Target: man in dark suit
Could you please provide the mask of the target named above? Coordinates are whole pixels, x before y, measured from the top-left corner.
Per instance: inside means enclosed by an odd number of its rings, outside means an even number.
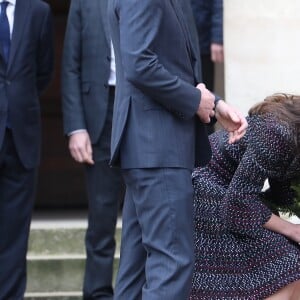
[[[203,82],[209,90],[214,91],[215,65],[217,63],[223,63],[224,58],[223,51],[223,0],[191,0],[191,6],[192,6],[198,35],[199,45],[201,55],[202,75]],[[215,127],[211,124],[207,126],[207,128],[209,134],[213,132]]]
[[[141,299],[146,300],[182,300],[188,298],[192,277],[194,257],[193,248],[193,192],[191,178],[191,170],[197,165],[206,163],[210,158],[209,144],[204,125],[215,115],[231,133],[230,142],[237,140],[245,133],[247,121],[221,99],[215,106],[215,97],[200,82],[197,60],[187,25],[180,6],[176,0],[111,0],[109,6],[109,13],[112,37],[116,55],[117,77],[117,85],[113,123],[111,164],[121,167],[126,185],[126,194],[124,202],[120,266],[117,278],[115,300]]]
[[[26,282],[26,255],[31,215],[35,192],[37,169],[40,157],[41,129],[39,95],[48,83],[50,78],[53,66],[53,44],[51,19],[49,5],[39,0],[10,0],[8,1],[0,1],[1,8],[0,19],[0,299],[11,299],[16,300],[23,299]]]
[[[192,7],[198,34],[199,43],[200,47],[202,68],[203,72],[203,80],[206,85],[210,90],[214,90],[214,63],[222,63],[223,61],[223,0],[191,0]]]
[[[63,110],[64,120],[64,133],[69,136],[69,148],[72,156],[77,162],[85,164],[87,193],[88,197],[88,227],[86,235],[86,250],[87,256],[83,291],[84,299],[112,299],[113,295],[112,282],[112,276],[115,246],[114,234],[118,210],[118,200],[121,196],[122,184],[120,171],[109,167],[112,116],[115,90],[115,71],[113,50],[108,29],[107,6],[108,0],[72,0],[69,13],[64,48],[62,70]]]

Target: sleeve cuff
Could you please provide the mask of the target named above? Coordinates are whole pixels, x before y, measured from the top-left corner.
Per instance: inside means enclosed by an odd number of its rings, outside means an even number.
[[[75,130],[69,133],[68,132],[68,137],[70,137],[70,136],[75,134],[78,133],[83,132],[87,132],[87,130],[85,129],[77,129],[79,130]]]

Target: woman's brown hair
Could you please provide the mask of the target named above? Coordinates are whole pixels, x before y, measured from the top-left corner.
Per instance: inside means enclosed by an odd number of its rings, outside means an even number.
[[[265,98],[265,100],[253,106],[249,111],[249,115],[261,115],[269,113],[277,117],[279,121],[282,121],[288,124],[293,130],[294,134],[294,139],[299,153],[300,147],[300,95],[294,95],[281,93],[277,93]]]

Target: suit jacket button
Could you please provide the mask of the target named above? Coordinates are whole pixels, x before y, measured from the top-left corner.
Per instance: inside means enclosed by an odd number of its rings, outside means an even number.
[[[111,61],[111,57],[109,56],[106,57],[109,62]]]
[[[7,80],[5,81],[7,85],[10,85],[11,83],[11,81]]]

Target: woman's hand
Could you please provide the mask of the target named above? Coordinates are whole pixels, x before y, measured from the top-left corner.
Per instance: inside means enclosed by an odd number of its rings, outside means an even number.
[[[291,231],[288,237],[292,240],[299,244],[300,242],[300,224],[293,224],[291,223],[292,227],[291,225]]]
[[[264,225],[265,228],[283,235],[292,240],[298,243],[300,243],[300,224],[294,224],[279,217],[274,214],[273,213],[271,217]]]
[[[227,131],[229,132],[229,143],[233,143],[239,140],[243,137],[246,132],[248,125],[246,118],[237,110],[222,100],[219,100],[217,104],[215,109],[216,111],[216,117],[221,126]]]

